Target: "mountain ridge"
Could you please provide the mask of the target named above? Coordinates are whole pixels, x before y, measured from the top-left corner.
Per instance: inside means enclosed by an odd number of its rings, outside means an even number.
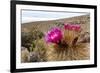
[[[49,28],[56,27],[56,23],[57,24],[61,23],[59,24],[67,23],[77,24],[81,24],[84,28],[85,30],[89,31],[90,27],[89,25],[88,27],[83,25],[87,25],[90,24],[90,16],[88,15],[81,15],[83,16],[78,16],[69,18],[59,19],[55,20],[43,21],[39,21],[26,23],[22,23],[21,26],[21,31],[24,32],[29,32],[31,30],[36,30],[36,29],[44,32],[48,31]]]

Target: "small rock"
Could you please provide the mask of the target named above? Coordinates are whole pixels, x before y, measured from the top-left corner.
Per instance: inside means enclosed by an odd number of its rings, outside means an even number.
[[[39,62],[39,54],[36,52],[30,52],[30,62]]]
[[[26,49],[28,48],[22,47],[21,48],[21,60],[22,64],[24,62],[29,62],[30,58],[30,56],[28,55],[30,55],[28,50]]]

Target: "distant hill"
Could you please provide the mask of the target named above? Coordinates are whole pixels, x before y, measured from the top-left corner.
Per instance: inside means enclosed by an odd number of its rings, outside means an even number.
[[[39,30],[45,33],[45,32],[49,31],[47,30],[55,26],[60,26],[60,25],[57,24],[61,24],[62,27],[63,22],[64,23],[70,23],[81,24],[81,25],[83,29],[83,31],[88,31],[89,33],[90,29],[90,16],[88,15],[82,15],[84,16],[79,16],[75,17],[67,18],[55,20],[43,21],[39,21],[27,23],[23,23],[21,26],[21,32],[28,32],[34,30]]]

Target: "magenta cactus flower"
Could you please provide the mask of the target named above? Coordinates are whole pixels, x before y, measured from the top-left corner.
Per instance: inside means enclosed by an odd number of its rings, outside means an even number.
[[[49,42],[53,43],[57,43],[56,44],[60,42],[62,38],[62,32],[60,28],[56,27],[57,28],[54,28],[49,31],[48,32],[45,36],[45,39],[47,43],[51,43]]]
[[[81,27],[79,24],[66,24],[65,22],[64,26],[65,30],[69,30],[80,31]]]

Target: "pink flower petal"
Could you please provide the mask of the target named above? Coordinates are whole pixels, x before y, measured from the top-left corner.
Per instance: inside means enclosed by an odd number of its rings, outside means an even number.
[[[61,28],[56,28],[58,27],[51,29],[45,36],[45,38],[46,42],[56,43],[60,43],[59,42],[62,38],[62,33],[60,29]]]
[[[64,24],[64,28],[65,30],[69,30],[80,31],[81,27],[79,24]]]

